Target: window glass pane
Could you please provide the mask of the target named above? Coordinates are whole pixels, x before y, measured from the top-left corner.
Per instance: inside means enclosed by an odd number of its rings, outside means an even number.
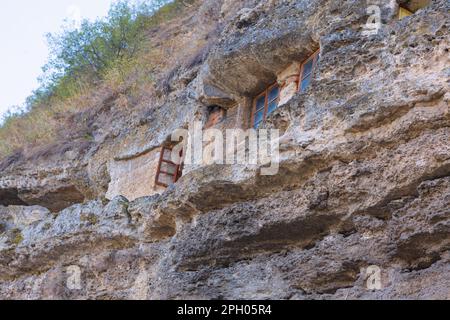
[[[256,124],[263,121],[264,115],[264,110],[262,110],[260,111],[255,114],[254,123],[255,124]]]
[[[309,60],[304,66],[303,69],[303,77],[305,77],[309,75],[310,74],[311,74],[313,67],[313,63],[314,59]]]
[[[174,175],[175,175],[176,171],[176,165],[163,162],[161,164],[161,168],[160,170],[167,173]]]
[[[264,108],[265,106],[265,95],[264,95],[259,98],[258,99],[256,105],[256,110],[259,110]]]
[[[279,92],[279,88],[280,87],[276,86],[272,88],[269,93],[268,101],[270,102],[278,98]]]
[[[172,161],[171,156],[171,150],[168,149],[164,149],[163,159],[168,161]]]
[[[174,176],[169,175],[161,173],[160,173],[159,177],[158,182],[166,185],[170,185],[173,184],[174,180]]]
[[[311,81],[311,75],[308,76],[302,80],[301,87],[301,91],[304,92],[308,87]]]
[[[271,102],[268,106],[268,114],[272,113],[273,111],[277,109],[278,105],[278,102],[276,101]]]

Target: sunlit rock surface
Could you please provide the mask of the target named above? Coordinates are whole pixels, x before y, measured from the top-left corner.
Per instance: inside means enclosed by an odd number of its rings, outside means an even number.
[[[111,132],[101,136],[87,151],[52,155],[51,160],[42,159],[3,166],[0,181],[0,299],[393,299],[450,299],[450,185],[449,40],[450,6],[447,0],[437,0],[400,22],[397,18],[398,6],[381,0],[382,24],[378,34],[363,36],[368,17],[366,1],[244,1],[228,0],[223,1],[204,1],[189,13],[189,21],[202,22],[185,32],[192,37],[206,22],[219,24],[220,31],[205,63],[176,74],[162,103],[135,118],[118,117],[119,111],[104,112],[97,121],[109,124]],[[175,129],[187,126],[199,117],[208,105],[217,104],[227,109],[238,105],[235,117],[249,117],[248,101],[277,79],[292,63],[300,63],[320,47],[320,62],[310,88],[304,93],[297,93],[267,118],[264,127],[280,129],[280,172],[274,176],[262,176],[258,168],[243,166],[201,166],[188,171],[176,184],[164,191],[152,189],[154,150],[164,143]],[[370,288],[367,270],[372,266],[379,268],[380,288]],[[74,266],[80,270],[80,287],[75,289],[67,284]]]

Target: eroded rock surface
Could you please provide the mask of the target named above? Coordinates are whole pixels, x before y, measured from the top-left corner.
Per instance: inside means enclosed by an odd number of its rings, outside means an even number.
[[[172,78],[162,103],[145,114],[124,122],[119,122],[90,149],[74,158],[67,153],[52,165],[9,164],[0,177],[0,299],[51,299],[450,299],[450,185],[449,40],[450,6],[447,0],[436,0],[406,19],[399,21],[391,1],[381,1],[382,25],[377,34],[362,36],[368,18],[366,1],[240,1],[221,1],[204,1],[186,17],[186,21],[215,21],[221,29],[205,61],[186,70],[180,68]],[[293,63],[304,60],[320,46],[320,63],[309,91],[297,94],[267,118],[264,127],[280,129],[280,173],[274,176],[262,176],[259,167],[214,165],[194,168],[164,192],[155,194],[144,185],[146,175],[125,161],[147,155],[167,139],[173,130],[191,124],[207,104],[217,104],[226,109],[254,96],[277,79],[277,75]],[[379,269],[380,288],[370,288],[372,266]],[[67,285],[74,277],[73,270],[79,270],[79,288]],[[134,199],[132,187],[149,196]],[[105,200],[109,185],[111,200]],[[197,33],[207,32],[197,25]]]

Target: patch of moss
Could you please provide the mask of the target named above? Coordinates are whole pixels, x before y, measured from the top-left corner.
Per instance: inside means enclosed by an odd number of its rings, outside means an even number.
[[[92,134],[88,133],[87,132],[84,136],[84,138],[86,141],[90,141],[90,142],[94,141],[94,138]]]
[[[11,235],[10,240],[12,244],[19,245],[24,239],[22,233],[20,229],[14,229],[11,231]]]
[[[81,215],[80,220],[83,222],[87,222],[91,225],[96,225],[99,221],[97,216],[93,214],[84,214],[86,215]]]

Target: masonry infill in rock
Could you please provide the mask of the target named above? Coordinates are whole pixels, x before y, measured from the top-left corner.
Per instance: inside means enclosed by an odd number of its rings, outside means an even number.
[[[147,152],[130,159],[122,160],[111,160],[109,164],[109,169],[111,178],[106,195],[106,198],[111,200],[117,196],[123,196],[132,201],[141,197],[154,195],[163,193],[167,188],[177,182],[183,174],[184,165],[182,160],[185,154],[182,149],[175,151],[177,144],[171,141],[170,136],[159,146],[153,148]],[[174,162],[174,152],[178,154],[179,161]]]

